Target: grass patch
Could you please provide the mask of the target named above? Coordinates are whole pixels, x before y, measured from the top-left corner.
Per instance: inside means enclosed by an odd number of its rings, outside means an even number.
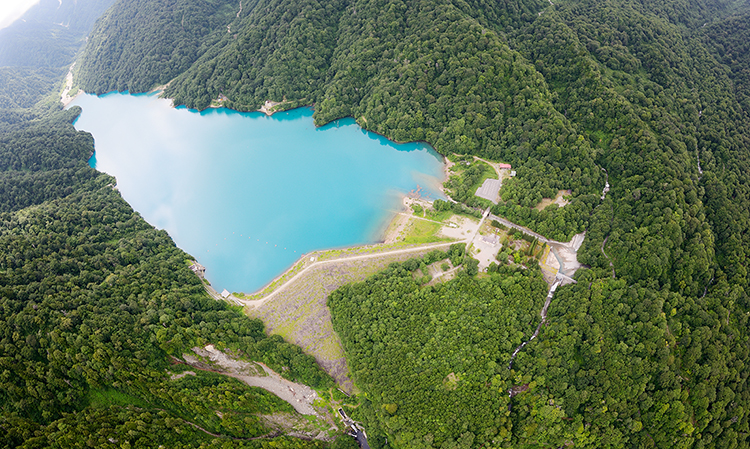
[[[459,202],[471,207],[480,203],[478,198],[475,194],[477,190],[483,183],[487,179],[497,179],[497,173],[492,165],[478,159],[470,161],[460,161],[450,168],[450,174],[448,179],[443,185],[450,197]]]
[[[152,405],[138,397],[127,394],[112,388],[107,388],[105,389],[94,389],[90,390],[87,396],[88,405],[97,408],[107,408],[113,406],[119,406],[126,407],[131,405],[142,408],[148,408]]]
[[[484,164],[486,167],[482,175],[479,179],[474,185],[475,191],[483,184],[486,179],[498,179],[497,173],[493,167],[486,163],[478,160],[474,163]]]
[[[441,237],[437,235],[442,227],[442,224],[416,219],[410,222],[408,226],[407,233],[404,239],[404,243],[411,244],[418,244],[438,242],[443,241],[448,239]]]
[[[429,209],[426,214],[426,218],[436,221],[447,222],[450,217],[455,214],[452,210],[442,211],[436,211],[433,209]]]

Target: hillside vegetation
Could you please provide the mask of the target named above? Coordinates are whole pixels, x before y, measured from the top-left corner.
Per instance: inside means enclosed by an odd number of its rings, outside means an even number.
[[[85,436],[98,445],[103,437],[126,438],[137,446],[159,444],[195,446],[212,443],[213,438],[188,425],[193,422],[210,432],[237,437],[258,437],[273,431],[258,416],[281,411],[291,413],[289,405],[268,394],[258,392],[237,381],[200,374],[196,380],[169,381],[169,355],[179,358],[193,347],[213,343],[251,360],[261,361],[290,378],[321,388],[329,387],[332,383],[309,356],[277,337],[266,337],[261,321],[247,319],[240,312],[210,298],[186,264],[188,256],[176,247],[167,234],[148,225],[114,190],[114,179],[89,168],[85,162],[94,147],[90,134],[78,132],[69,124],[81,109],[62,112],[49,111],[41,121],[22,130],[0,135],[0,194],[0,362],[0,410],[1,446],[48,447],[49,440],[64,448],[66,440],[79,438],[80,425],[86,430]],[[89,426],[95,424],[106,427],[131,426],[137,433],[99,432]],[[102,403],[93,396],[99,389],[124,400]],[[310,445],[291,440],[284,448]],[[150,431],[139,427],[143,420],[150,422]],[[216,420],[217,409],[224,417]]]
[[[509,350],[535,330],[544,293],[535,268],[510,267],[478,279],[466,274],[439,286],[421,286],[413,281],[419,262],[395,266],[366,282],[342,288],[328,300],[362,396],[354,416],[365,423],[373,447],[746,447],[750,442],[750,304],[748,278],[750,243],[750,150],[747,61],[748,13],[745,3],[726,0],[627,1],[336,0],[330,2],[271,0],[238,3],[187,0],[143,0],[117,3],[98,23],[80,60],[77,82],[87,91],[146,90],[170,82],[164,94],[192,108],[204,109],[223,94],[226,107],[253,111],[269,99],[285,108],[314,103],[316,124],[351,115],[363,126],[397,140],[426,140],[442,153],[470,154],[513,164],[518,176],[506,182],[495,212],[562,241],[585,229],[586,238],[577,258],[590,267],[576,273],[578,284],[558,289],[539,337],[523,349],[509,371]],[[537,211],[532,207],[563,189],[572,189],[571,204]],[[48,169],[81,183],[92,182],[51,161],[59,156],[49,151]],[[65,203],[53,189],[39,198]],[[8,223],[18,223],[25,209],[7,217]],[[51,206],[33,209],[34,214],[53,214]],[[606,179],[612,187],[605,199],[600,198]]]
[[[265,334],[262,321],[245,318],[241,311],[211,299],[187,265],[191,257],[176,247],[169,236],[148,224],[121,198],[113,178],[89,168],[87,161],[95,149],[93,136],[71,126],[81,109],[61,110],[56,86],[66,71],[34,66],[31,60],[28,68],[4,67],[0,70],[0,98],[4,100],[0,116],[0,448],[94,447],[171,447],[323,448],[329,443],[282,436],[290,430],[277,420],[305,421],[290,405],[271,394],[222,375],[201,371],[175,376],[187,367],[176,363],[194,347],[211,344],[240,358],[262,362],[286,377],[326,391],[334,382],[300,348]],[[56,46],[54,37],[46,44]]]

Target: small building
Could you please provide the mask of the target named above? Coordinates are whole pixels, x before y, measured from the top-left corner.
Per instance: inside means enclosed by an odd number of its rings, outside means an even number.
[[[228,298],[230,296],[230,292],[228,290],[224,289],[221,294],[221,297],[224,299]]]
[[[196,274],[200,276],[204,275],[206,268],[195,261],[189,268]]]
[[[496,246],[500,244],[499,237],[498,235],[494,234],[490,234],[488,235],[482,235],[481,237],[481,241],[487,244],[492,246]]]
[[[510,169],[512,168],[511,164],[499,163],[498,166],[499,169]]]

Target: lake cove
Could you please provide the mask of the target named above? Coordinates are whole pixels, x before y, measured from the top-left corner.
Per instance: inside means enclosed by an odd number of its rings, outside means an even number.
[[[90,165],[117,178],[117,186],[123,196],[150,224],[168,231],[175,243],[207,268],[206,276],[217,290],[251,292],[257,290],[294,263],[302,255],[314,250],[377,242],[400,204],[403,195],[420,186],[427,195],[437,199],[443,174],[442,157],[423,143],[397,144],[362,129],[349,117],[316,129],[309,107],[267,116],[261,113],[241,113],[225,109],[211,109],[201,112],[171,107],[171,102],[152,95],[131,95],[115,93],[102,96],[80,95],[72,104],[84,108],[75,126],[94,135],[96,151]]]

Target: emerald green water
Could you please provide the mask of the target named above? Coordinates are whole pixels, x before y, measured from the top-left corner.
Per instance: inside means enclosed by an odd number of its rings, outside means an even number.
[[[122,196],[152,225],[168,231],[177,245],[207,267],[206,276],[217,290],[253,292],[284,271],[302,255],[314,250],[378,242],[384,229],[400,205],[402,195],[421,186],[425,195],[440,199],[439,187],[443,171],[442,157],[423,143],[397,144],[362,129],[351,119],[343,119],[316,129],[309,107],[267,116],[260,113],[241,113],[221,108],[200,112],[171,107],[168,101],[151,96],[113,93],[99,97],[82,95],[73,102],[84,109],[75,126],[94,135],[97,151],[90,164],[99,170],[115,176]]]

